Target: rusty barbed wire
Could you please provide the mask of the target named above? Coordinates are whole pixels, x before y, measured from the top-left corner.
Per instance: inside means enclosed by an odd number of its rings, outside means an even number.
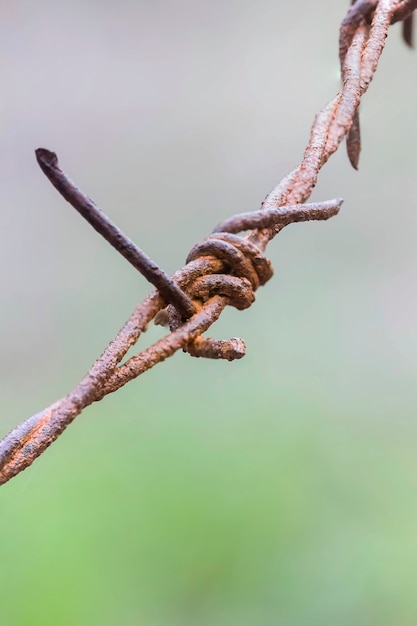
[[[55,153],[39,148],[36,154],[39,165],[52,183],[70,204],[157,288],[134,311],[126,323],[78,385],[67,395],[19,425],[0,442],[0,484],[4,484],[29,466],[56,439],[84,408],[113,392],[181,349],[193,356],[233,360],[244,355],[245,347],[242,339],[218,340],[201,336],[219,317],[227,304],[243,310],[253,303],[255,290],[270,279],[273,273],[270,262],[262,255],[267,245],[287,224],[301,221],[327,219],[338,213],[342,201],[338,199],[322,203],[305,204],[316,184],[319,172],[346,135],[351,164],[357,168],[360,150],[358,107],[378,65],[390,24],[403,20],[403,38],[408,45],[412,44],[412,15],[417,6],[417,0],[356,0],[349,9],[340,29],[339,54],[341,65],[342,86],[339,92],[316,116],[301,163],[280,182],[263,201],[260,210],[233,216],[217,226],[211,235],[193,248],[184,267],[170,277],[121,232],[68,178],[60,168]],[[169,325],[171,332],[151,346],[122,363],[124,357],[153,319]],[[247,230],[251,231],[245,238],[237,234]]]

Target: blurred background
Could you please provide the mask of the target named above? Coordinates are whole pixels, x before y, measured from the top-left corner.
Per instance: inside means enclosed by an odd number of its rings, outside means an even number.
[[[415,625],[417,621],[417,457],[417,340],[416,81],[417,55],[405,48],[398,26],[392,28],[380,67],[361,108],[363,147],[359,173],[350,168],[343,145],[322,172],[313,199],[345,198],[341,214],[329,222],[291,225],[268,248],[276,277],[257,293],[257,304],[243,313],[228,309],[211,333],[219,338],[242,336],[247,343],[247,357],[234,363],[197,360],[181,353],[86,411],[34,465],[0,489],[0,623],[9,626],[208,626]],[[338,28],[349,3],[326,0],[310,3],[235,0],[200,2],[185,0],[60,2],[19,0],[3,3],[0,31],[1,80],[0,119],[0,258],[1,310],[0,357],[1,434],[66,393],[75,385],[150,288],[55,192],[34,162],[35,147],[55,149],[65,170],[140,246],[170,273],[182,265],[189,249],[227,215],[255,209],[275,183],[299,163],[315,113],[338,91]],[[152,326],[143,340],[147,344],[160,338],[165,330]]]

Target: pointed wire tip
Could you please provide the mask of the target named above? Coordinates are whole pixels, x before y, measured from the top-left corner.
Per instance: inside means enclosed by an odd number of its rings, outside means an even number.
[[[344,200],[343,198],[335,198],[332,202],[334,203],[335,209],[335,214],[337,214],[339,212]]]
[[[359,170],[359,159],[353,159],[349,154],[349,161],[354,170],[357,171]]]
[[[359,166],[359,161],[361,150],[361,134],[360,127],[359,110],[357,109],[354,113],[351,126],[347,134],[346,140],[347,152],[349,160],[352,166],[357,171]]]
[[[359,162],[361,149],[360,140],[356,142],[354,138],[349,133],[346,142],[347,152],[348,158],[350,163],[357,172],[359,168]]]
[[[35,151],[37,161],[40,166],[45,165],[50,165],[50,166],[58,164],[58,159],[56,153],[44,148],[37,148]]]
[[[403,40],[407,46],[413,49],[414,47],[414,23],[413,14],[409,15],[402,23],[402,34]]]

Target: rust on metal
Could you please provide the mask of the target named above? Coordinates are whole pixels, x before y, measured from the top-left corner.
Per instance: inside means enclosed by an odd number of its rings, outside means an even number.
[[[0,442],[0,485],[6,482],[32,464],[86,407],[118,389],[181,349],[196,357],[232,360],[241,358],[245,353],[244,341],[238,338],[219,340],[203,336],[228,305],[244,310],[254,302],[256,290],[271,278],[273,272],[270,262],[262,255],[267,245],[287,224],[309,220],[325,220],[337,214],[342,202],[338,199],[321,203],[305,204],[315,187],[320,170],[339,146],[343,138],[347,137],[349,158],[357,169],[360,151],[359,105],[377,68],[390,24],[403,20],[403,37],[408,46],[412,44],[412,15],[417,6],[417,0],[355,0],[350,7],[340,29],[339,50],[342,78],[341,91],[316,115],[302,161],[266,197],[259,211],[237,214],[218,225],[212,234],[194,247],[188,256],[186,265],[169,277],[113,224],[91,200],[72,183],[59,166],[55,153],[45,149],[37,149],[36,156],[41,169],[65,199],[157,289],[135,308],[129,319],[76,387],[63,398],[20,424]],[[169,332],[153,345],[123,362],[128,351],[137,341],[152,320],[169,325]],[[248,230],[249,234],[243,237],[238,234]]]

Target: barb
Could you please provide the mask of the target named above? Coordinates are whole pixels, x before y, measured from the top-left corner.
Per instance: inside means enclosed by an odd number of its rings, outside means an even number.
[[[158,289],[136,307],[128,321],[75,389],[63,398],[21,424],[0,442],[0,484],[5,483],[30,465],[63,431],[85,407],[103,398],[181,349],[194,356],[232,360],[244,356],[245,348],[242,339],[216,340],[201,336],[219,317],[227,304],[243,310],[255,300],[255,291],[272,277],[272,267],[262,254],[270,240],[290,223],[308,220],[325,220],[338,213],[341,203],[338,199],[323,203],[305,204],[316,184],[319,172],[347,134],[351,161],[357,166],[360,149],[358,107],[377,67],[390,23],[402,20],[409,22],[403,28],[409,28],[417,0],[357,0],[350,8],[340,30],[339,53],[342,69],[342,89],[317,115],[301,163],[276,186],[263,202],[260,211],[235,215],[219,224],[211,235],[192,249],[183,268],[169,278],[129,240],[117,228],[60,170],[55,154],[42,149],[37,151],[38,162],[52,183],[69,202]],[[169,323],[170,332],[152,346],[122,363],[129,348],[135,344],[153,318]],[[251,231],[244,239],[236,234],[245,230]]]
[[[156,287],[167,302],[175,306],[185,319],[189,318],[195,311],[192,301],[169,277],[164,271],[160,268],[101,211],[65,174],[59,165],[57,155],[49,150],[40,148],[35,151],[37,160],[43,172],[58,191],[86,220],[97,232],[101,235],[152,284]]]
[[[410,48],[414,48],[414,24],[413,15],[412,15],[404,19],[402,32],[404,41]]]
[[[255,228],[259,229],[268,228],[273,229],[277,234],[284,226],[297,222],[315,220],[326,220],[338,214],[343,201],[342,199],[335,199],[326,202],[305,204],[299,204],[292,206],[283,206],[275,208],[266,209],[259,211],[238,214],[217,225],[212,233],[223,232],[236,233]]]

